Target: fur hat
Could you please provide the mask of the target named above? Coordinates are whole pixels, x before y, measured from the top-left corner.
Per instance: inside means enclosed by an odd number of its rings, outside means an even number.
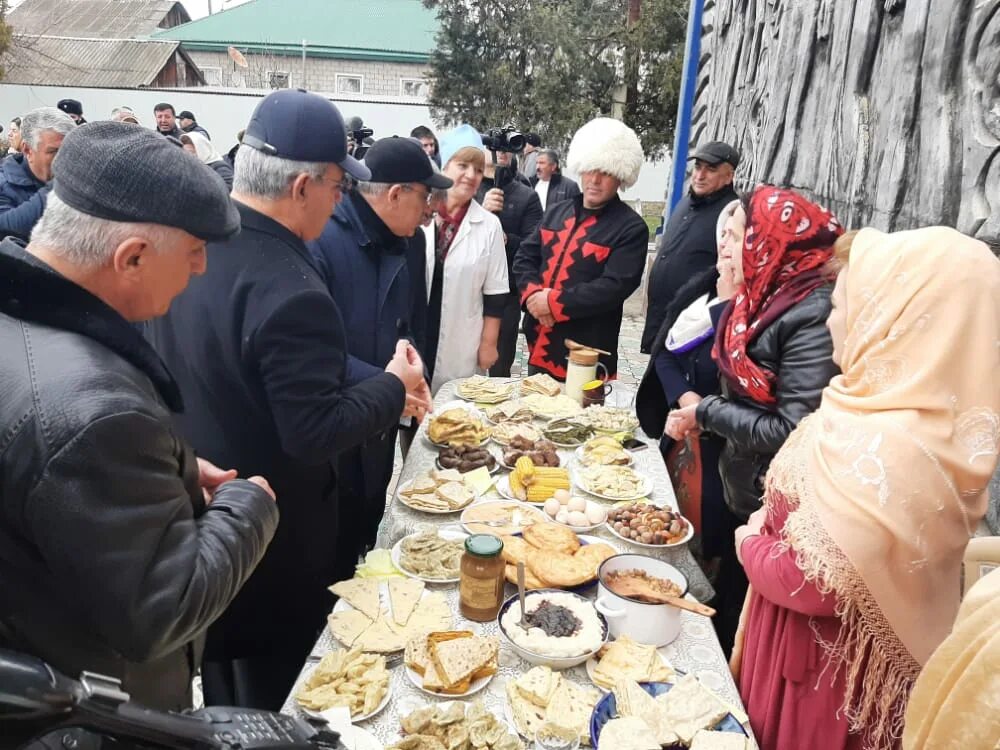
[[[581,127],[574,136],[570,145],[567,162],[567,167],[577,175],[589,171],[600,171],[611,175],[620,180],[622,187],[626,189],[635,184],[645,159],[639,138],[633,130],[619,120],[604,117],[592,120]]]

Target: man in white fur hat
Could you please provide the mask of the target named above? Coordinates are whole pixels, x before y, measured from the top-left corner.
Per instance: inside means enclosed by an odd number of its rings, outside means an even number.
[[[644,268],[649,236],[648,226],[639,215],[619,199],[618,189],[631,187],[636,181],[645,156],[636,133],[617,119],[597,118],[582,126],[573,137],[569,150],[568,167],[581,176],[582,195],[549,206],[537,231],[521,245],[512,264],[525,314],[524,328],[529,348],[529,373],[545,372],[560,380],[565,380],[567,354],[565,338],[613,353],[600,356],[611,377],[616,376],[618,339],[625,300],[639,287]]]

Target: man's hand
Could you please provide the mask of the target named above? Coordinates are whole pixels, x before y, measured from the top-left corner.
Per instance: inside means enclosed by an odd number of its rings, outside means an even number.
[[[276,496],[268,481],[264,478],[260,476],[253,476],[248,478],[248,481],[253,483],[265,490],[272,500],[276,501]]]
[[[504,203],[504,195],[502,190],[498,188],[491,188],[484,196],[482,205],[487,211],[498,214],[502,211]]]
[[[415,393],[422,382],[425,386],[423,364],[418,353],[406,339],[399,339],[393,358],[384,370],[394,375],[400,379],[408,393]]]
[[[551,327],[554,322],[554,318],[550,309],[548,300],[548,296],[551,289],[546,288],[535,292],[527,299],[526,306],[528,313],[537,319],[544,325]]]
[[[477,354],[477,362],[479,370],[486,371],[495,364],[499,357],[497,342],[481,341]]]
[[[696,436],[701,432],[696,420],[696,413],[697,403],[669,412],[665,427],[665,434],[675,440],[681,440],[685,439],[689,436]]]
[[[206,504],[210,503],[213,498],[216,491],[220,485],[237,477],[237,472],[235,469],[223,470],[203,458],[198,457],[197,460],[199,471],[199,485],[202,489],[203,494]]]
[[[429,387],[423,379],[417,390],[412,393],[408,392],[406,395],[406,401],[402,417],[414,417],[419,425],[426,415],[432,411],[432,395]]]

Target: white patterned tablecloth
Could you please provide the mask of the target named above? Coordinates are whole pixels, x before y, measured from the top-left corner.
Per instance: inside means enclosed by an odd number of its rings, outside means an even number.
[[[708,687],[714,690],[740,713],[743,709],[737,690],[711,623],[703,617],[682,611],[680,636],[660,651],[677,670],[693,673]],[[387,745],[399,739],[399,718],[420,706],[450,698],[429,696],[411,683],[403,665],[390,671],[391,700],[383,712],[359,724]],[[622,552],[637,551],[664,559],[685,573],[690,581],[690,597],[705,601],[715,594],[687,547],[653,551],[637,548],[602,529],[590,533],[600,537]],[[394,496],[388,505],[376,546],[388,549],[423,523],[444,526],[458,523],[458,515],[443,516],[420,513],[400,503]],[[486,706],[498,716],[507,716],[505,685],[532,666],[506,648],[501,647],[499,672],[482,692],[465,700],[482,699]],[[649,449],[635,453],[634,469],[653,479],[652,500],[676,508],[676,498],[655,442]],[[414,440],[399,479],[402,483],[433,466],[436,450],[425,438],[426,426],[422,426]],[[473,623],[460,616],[457,584],[443,585],[428,584],[428,589],[443,591],[453,612],[455,629],[467,629],[485,635],[500,634],[496,622]],[[292,697],[307,674],[322,655],[341,646],[326,628],[317,642],[282,710],[286,713],[301,714]],[[434,401],[437,407],[454,399],[454,382],[443,385]],[[562,673],[579,684],[591,685],[582,665]],[[507,584],[506,595],[516,594],[516,587]],[[502,499],[494,491],[482,500]],[[593,596],[597,591],[595,586],[582,594]],[[573,451],[559,451],[569,459]]]

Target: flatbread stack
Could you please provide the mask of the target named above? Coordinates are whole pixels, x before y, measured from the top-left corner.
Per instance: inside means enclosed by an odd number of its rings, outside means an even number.
[[[475,494],[465,483],[462,474],[453,469],[432,469],[428,472],[416,477],[406,486],[400,489],[399,493],[404,503],[416,509],[434,512],[444,512],[460,510],[473,501]]]
[[[487,637],[474,635],[471,631],[447,631],[418,635],[407,643],[404,657],[405,665],[423,677],[422,685],[424,689],[444,695],[462,695],[468,692],[473,682],[496,673],[498,666],[499,641],[495,636]]]
[[[522,536],[501,536],[504,545],[502,554],[507,564],[505,574],[508,581],[517,584],[517,562],[525,562],[525,581],[527,589],[554,588],[570,588],[588,583],[596,579],[599,566],[605,560],[618,553],[616,549],[605,543],[594,543],[582,545],[576,534],[564,526],[553,523],[536,523],[523,529]]]
[[[445,598],[440,592],[424,592],[424,582],[414,579],[390,579],[388,583],[388,608],[384,607],[380,599],[378,580],[355,578],[339,582],[330,587],[330,591],[349,604],[351,608],[332,613],[328,618],[328,624],[334,636],[346,646],[373,653],[390,653],[403,650],[410,639],[421,633],[449,629],[452,622],[452,615]]]
[[[507,696],[516,728],[523,737],[534,737],[539,728],[547,721],[577,733],[582,744],[590,745],[589,726],[591,714],[600,696],[597,690],[575,684],[545,666],[536,666],[516,679],[508,682],[506,688]]]
[[[522,396],[529,394],[536,393],[548,396],[556,396],[562,392],[562,388],[561,384],[550,376],[544,373],[540,373],[524,378],[521,382],[520,389]]]
[[[616,682],[625,680],[637,682],[674,682],[675,671],[663,661],[655,646],[637,643],[626,635],[622,635],[615,641],[605,646],[597,656],[599,661],[591,676],[594,683],[605,690],[610,690]]]
[[[699,747],[705,750],[745,750],[745,738],[738,734],[710,731],[730,712],[728,706],[712,692],[701,685],[693,675],[688,674],[674,683],[670,691],[654,698],[634,680],[622,680],[615,683],[612,689],[615,697],[618,716],[603,727],[600,736],[600,750],[622,750],[647,747],[651,738],[655,746],[677,744],[693,748],[694,737],[699,736]],[[636,719],[644,725],[646,731],[640,731]],[[623,722],[622,718],[634,721]],[[712,737],[702,737],[703,733]]]

